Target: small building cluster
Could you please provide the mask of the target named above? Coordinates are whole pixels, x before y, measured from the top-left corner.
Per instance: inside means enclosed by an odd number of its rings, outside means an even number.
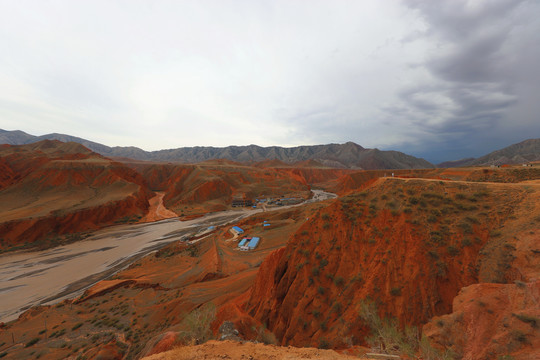
[[[256,204],[262,204],[278,206],[293,205],[303,203],[304,199],[300,197],[279,197],[275,198],[256,198],[255,201]]]
[[[267,206],[279,206],[294,205],[302,203],[305,200],[301,197],[289,197],[281,196],[272,198],[270,197],[264,197],[264,196],[252,199],[245,194],[238,194],[234,196],[231,203],[232,207],[250,207],[257,208],[258,205]]]
[[[240,235],[244,233],[244,230],[241,228],[237,226],[233,226],[230,231],[235,235]]]
[[[260,237],[252,236],[245,236],[239,241],[238,246],[238,248],[243,251],[247,251],[256,249],[260,242]],[[245,234],[244,230],[238,226],[233,226],[230,230],[231,233],[235,235],[235,237],[239,235]]]
[[[260,237],[245,237],[247,238],[243,238],[238,244],[238,248],[239,246],[240,250],[246,251],[255,249],[258,245],[260,241]]]
[[[238,195],[234,197],[233,198],[232,203],[232,207],[249,207],[253,206],[253,201],[249,198],[244,195]]]

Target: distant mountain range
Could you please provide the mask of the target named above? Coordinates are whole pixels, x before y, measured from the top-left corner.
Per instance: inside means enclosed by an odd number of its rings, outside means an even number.
[[[188,147],[148,152],[136,147],[111,147],[84,139],[68,135],[54,133],[41,136],[34,136],[21,131],[8,131],[0,129],[0,144],[22,145],[43,140],[58,140],[64,142],[75,142],[81,144],[89,149],[106,157],[127,158],[150,161],[168,161],[173,162],[196,163],[214,159],[226,159],[241,162],[256,162],[270,160],[278,160],[289,164],[295,162],[313,160],[325,166],[340,168],[366,169],[379,169],[431,168],[435,166],[428,161],[397,151],[383,151],[376,149],[367,149],[354,143],[302,146],[288,148],[275,146],[267,147],[262,147],[255,145],[219,147]]]
[[[469,158],[460,160],[443,162],[437,165],[439,167],[452,167],[475,166],[504,165],[502,164],[519,164],[540,161],[540,139],[530,139],[514,144],[502,149],[494,151],[488,154],[478,158]]]
[[[75,142],[83,145],[89,149],[106,157],[121,158],[149,161],[163,161],[189,163],[196,163],[216,159],[225,159],[241,162],[256,162],[272,160],[278,160],[288,164],[304,161],[315,161],[325,166],[339,168],[366,169],[379,169],[432,168],[436,166],[425,160],[397,151],[383,151],[376,149],[367,149],[354,143],[302,146],[288,148],[276,146],[264,147],[255,145],[219,147],[186,147],[148,152],[136,147],[111,147],[81,138],[68,135],[55,133],[39,136],[34,136],[19,130],[9,131],[0,129],[0,144],[22,145],[44,140],[58,140],[64,142]],[[493,152],[479,158],[470,158],[440,163],[437,167],[483,166],[490,165],[517,164],[540,160],[540,139],[529,139]]]

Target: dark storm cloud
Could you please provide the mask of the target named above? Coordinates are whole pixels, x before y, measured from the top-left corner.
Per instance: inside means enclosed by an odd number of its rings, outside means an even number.
[[[525,107],[534,105],[520,99],[518,90],[523,84],[534,80],[518,75],[528,72],[532,75],[538,71],[523,54],[530,47],[536,47],[540,38],[534,27],[536,20],[531,14],[539,11],[538,3],[510,0],[486,1],[425,1],[409,0],[404,2],[410,8],[417,12],[426,25],[426,30],[404,40],[406,44],[423,38],[433,45],[424,62],[416,66],[427,71],[429,79],[399,92],[400,104],[384,109],[389,116],[410,116],[409,121],[422,132],[436,139],[435,143],[448,147],[437,155],[449,159],[455,158],[455,149],[463,149],[464,144],[475,156],[509,144],[496,144],[501,138],[502,132],[508,131],[508,121],[526,124],[530,122],[531,111],[521,111],[522,119],[509,118],[515,106]],[[516,126],[506,139],[525,140],[520,136],[536,137],[540,128],[537,124]],[[426,151],[417,146],[416,151],[434,161],[441,160],[434,157],[433,149]],[[429,147],[430,139],[426,138],[424,142]]]
[[[367,147],[400,150],[435,161],[480,155],[531,137],[539,137],[540,47],[540,1],[516,0],[424,0],[301,1],[279,0],[267,2],[224,0],[194,1],[112,1],[29,0],[0,3],[0,47],[5,50],[0,58],[0,128],[19,129],[37,135],[53,132],[67,133],[111,145],[135,145],[149,150],[200,145],[218,146],[255,144],[288,146],[353,141]]]

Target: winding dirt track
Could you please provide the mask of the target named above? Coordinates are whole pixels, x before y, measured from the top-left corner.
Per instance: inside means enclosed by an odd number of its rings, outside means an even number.
[[[516,183],[496,182],[486,182],[474,181],[452,180],[433,179],[427,178],[407,178],[397,176],[399,177],[385,177],[378,179],[383,181],[387,180],[416,181],[435,182],[456,183],[466,184],[469,185],[474,184],[481,185],[483,184],[493,186],[517,186],[521,187],[530,186],[540,186],[540,180],[529,180]]]

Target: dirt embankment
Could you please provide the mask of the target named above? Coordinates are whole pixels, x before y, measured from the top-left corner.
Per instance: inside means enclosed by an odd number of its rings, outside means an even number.
[[[479,271],[480,283],[463,288],[453,302],[451,314],[433,318],[422,330],[438,346],[448,348],[465,359],[491,359],[505,357],[520,360],[540,358],[540,305],[540,216],[540,193],[537,182],[513,186],[525,189],[527,195],[502,226],[493,230],[494,237],[482,250],[483,255],[478,267]]]
[[[46,141],[34,144],[6,147],[0,151],[1,164],[8,169],[0,191],[0,247],[4,248],[41,242],[43,246],[56,245],[60,236],[92,230],[114,223],[136,221],[147,212],[149,206],[148,199],[154,195],[146,185],[145,181],[136,171],[98,155],[79,145],[54,141]]]
[[[485,168],[470,167],[466,168],[453,168],[447,169],[443,168],[433,169],[408,169],[386,170],[347,171],[337,179],[329,179],[324,182],[322,180],[320,185],[327,190],[342,195],[355,191],[360,191],[370,186],[378,179],[382,177],[411,178],[419,178],[441,180],[448,180],[472,182],[487,182],[510,183],[516,183],[529,180],[534,180],[540,178],[540,168],[524,168],[520,167],[502,168]]]
[[[334,180],[330,180],[323,184],[323,187],[329,191],[342,195],[356,191],[360,191],[367,188],[373,184],[380,178],[387,177],[394,177],[431,178],[440,179],[439,173],[441,169],[400,169],[396,170],[375,170],[357,171],[346,173],[342,176]]]
[[[379,306],[380,315],[397,318],[401,324],[423,325],[433,317],[451,312],[454,298],[461,288],[479,282],[478,268],[482,266],[479,260],[493,255],[480,253],[483,246],[499,236],[492,230],[501,226],[515,210],[527,191],[512,188],[492,189],[482,184],[466,186],[444,182],[402,181],[378,181],[368,192],[355,193],[336,201],[313,217],[291,237],[286,247],[275,252],[265,260],[249,293],[229,307],[223,307],[218,315],[219,320],[234,320],[235,313],[243,318],[237,324],[238,330],[264,324],[274,333],[282,345],[318,346],[322,343],[338,348],[363,343],[368,331],[359,317],[360,304],[367,298],[373,299]],[[501,263],[484,271],[497,273]],[[252,316],[251,324],[246,316]]]
[[[512,284],[500,284],[486,283],[476,284],[463,288],[454,300],[452,313],[438,317],[433,318],[423,329],[424,334],[441,347],[449,348],[464,359],[474,359],[483,360],[496,359],[506,355],[517,360],[536,359],[540,358],[540,309],[539,305],[540,293],[540,280],[527,283],[519,282]]]
[[[285,360],[302,359],[317,359],[340,360],[351,359],[361,360],[362,358],[340,354],[334,351],[309,348],[279,347],[278,346],[250,343],[251,342],[242,343],[230,341],[210,341],[204,344],[193,346],[185,346],[166,352],[150,356],[143,358],[146,360],[185,360],[208,359],[227,359],[238,360],[251,359],[266,360],[281,359]]]
[[[281,173],[295,178],[300,182],[304,183],[307,185],[323,183],[333,180],[337,179],[345,175],[353,172],[352,170],[336,169],[326,169],[312,168],[306,167],[304,168],[276,168],[275,170]]]
[[[0,233],[2,233],[2,247],[7,248],[14,246],[26,244],[31,245],[35,243],[40,246],[46,246],[57,245],[61,236],[99,229],[104,226],[122,222],[135,222],[146,213],[147,201],[145,198],[139,198],[135,196],[130,196],[125,199],[90,208],[77,211],[60,216],[47,216],[39,218],[35,218],[16,220],[0,224]],[[79,235],[74,235],[66,239],[70,241],[79,239]]]

